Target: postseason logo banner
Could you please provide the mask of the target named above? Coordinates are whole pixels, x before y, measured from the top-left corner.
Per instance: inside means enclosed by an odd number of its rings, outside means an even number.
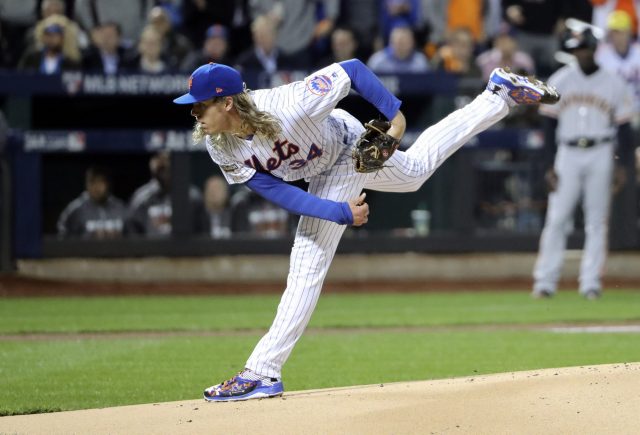
[[[193,151],[205,151],[204,143],[194,144],[191,130],[78,130],[68,131],[46,130],[29,130],[19,137],[23,152],[54,153],[110,152],[155,152],[163,150],[188,152]]]

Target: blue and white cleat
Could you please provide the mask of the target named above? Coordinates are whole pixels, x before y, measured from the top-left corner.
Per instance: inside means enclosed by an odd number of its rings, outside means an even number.
[[[284,390],[282,381],[275,378],[265,378],[258,380],[247,379],[242,377],[244,372],[240,372],[239,374],[228,380],[220,384],[209,387],[204,392],[204,399],[211,402],[234,401],[242,401],[252,399],[257,399],[282,396]]]
[[[501,96],[511,107],[520,104],[554,104],[559,101],[560,95],[555,88],[533,77],[529,77],[513,73],[507,68],[496,68],[492,72],[486,89],[492,93]]]

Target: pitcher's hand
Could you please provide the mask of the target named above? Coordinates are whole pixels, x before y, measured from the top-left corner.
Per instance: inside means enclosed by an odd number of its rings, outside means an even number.
[[[406,128],[406,119],[402,112],[398,111],[395,117],[391,121],[390,119],[391,126],[386,133],[400,141],[404,135]]]
[[[349,206],[351,210],[353,217],[353,226],[360,226],[368,222],[369,206],[364,201],[367,193],[362,193],[357,199],[353,199],[348,201]]]

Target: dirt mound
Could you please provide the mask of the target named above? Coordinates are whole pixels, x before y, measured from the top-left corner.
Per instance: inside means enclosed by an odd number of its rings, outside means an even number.
[[[52,434],[57,433],[125,434],[187,433],[280,434],[409,434],[450,433],[495,434],[507,433],[530,434],[550,433],[565,434],[637,433],[640,427],[640,363],[630,363],[540,370],[431,381],[362,386],[285,393],[282,398],[230,403],[207,403],[202,400],[162,403],[24,416],[5,417],[0,419],[0,433]]]

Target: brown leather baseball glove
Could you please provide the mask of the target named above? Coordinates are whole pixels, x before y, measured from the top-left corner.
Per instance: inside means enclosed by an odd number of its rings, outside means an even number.
[[[388,160],[399,146],[399,140],[391,136],[386,133],[391,126],[391,122],[379,120],[373,120],[364,125],[365,129],[353,148],[352,153],[356,172],[365,173],[374,172],[384,167],[384,163]]]

